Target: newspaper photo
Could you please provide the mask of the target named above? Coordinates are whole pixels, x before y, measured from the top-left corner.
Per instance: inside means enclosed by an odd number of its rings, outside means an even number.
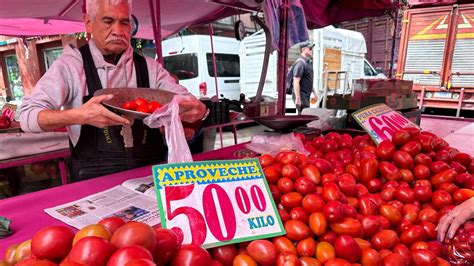
[[[105,218],[113,216],[119,217],[126,221],[136,221],[145,223],[151,226],[154,226],[160,223],[160,219],[152,175],[146,177],[128,180],[119,185],[109,189],[89,196],[73,202],[46,209],[44,211],[53,217],[79,229],[91,224],[94,224]]]

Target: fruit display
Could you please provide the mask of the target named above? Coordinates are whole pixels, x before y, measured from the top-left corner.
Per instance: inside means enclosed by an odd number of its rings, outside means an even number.
[[[368,135],[352,135],[333,132],[308,140],[304,134],[294,133],[302,140],[309,156],[292,151],[282,151],[275,155],[262,154],[258,157],[286,232],[283,236],[218,247],[206,250],[196,245],[179,243],[182,237],[167,229],[150,227],[138,222],[124,222],[116,218],[108,218],[95,225],[88,226],[74,234],[68,227],[52,226],[38,231],[31,239],[8,248],[2,265],[221,265],[302,265],[474,265],[474,221],[467,221],[454,237],[443,242],[438,241],[436,228],[441,217],[447,214],[451,209],[474,196],[474,162],[471,156],[449,146],[447,142],[431,133],[410,128],[394,132],[392,141],[384,141],[376,146]]]
[[[12,122],[10,118],[6,116],[0,114],[0,129],[6,129],[10,127],[11,126],[11,122]]]

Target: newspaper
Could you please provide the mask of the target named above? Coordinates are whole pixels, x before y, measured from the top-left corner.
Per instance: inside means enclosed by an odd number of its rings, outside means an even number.
[[[156,198],[155,190],[152,175],[146,177],[128,180],[119,185],[109,189],[86,197],[73,202],[68,203],[54,207],[45,209],[45,212],[53,217],[79,229],[91,224],[94,224],[104,218],[114,216],[120,217],[126,221],[136,221],[145,223],[151,226],[154,226],[160,223],[159,213]]]

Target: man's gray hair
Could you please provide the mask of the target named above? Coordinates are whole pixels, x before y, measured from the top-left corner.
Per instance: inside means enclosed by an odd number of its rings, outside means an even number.
[[[117,5],[123,3],[124,3],[128,4],[130,12],[130,16],[131,15],[132,7],[132,0],[86,0],[86,14],[87,14],[94,20],[96,17],[98,12],[99,6],[100,1],[107,3],[109,5]]]

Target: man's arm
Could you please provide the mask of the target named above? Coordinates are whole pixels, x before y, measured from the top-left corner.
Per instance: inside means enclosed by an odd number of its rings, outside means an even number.
[[[301,77],[293,77],[293,89],[295,96],[295,105],[301,105],[301,101],[300,86]]]
[[[101,105],[101,102],[107,100],[111,99],[114,95],[103,95],[92,98],[82,106],[78,108],[66,110],[43,110],[38,113],[38,124],[41,129],[45,131],[50,131],[59,128],[72,125],[78,125],[89,124],[101,128],[113,125],[126,125],[130,123],[127,119],[119,116],[111,112]]]

